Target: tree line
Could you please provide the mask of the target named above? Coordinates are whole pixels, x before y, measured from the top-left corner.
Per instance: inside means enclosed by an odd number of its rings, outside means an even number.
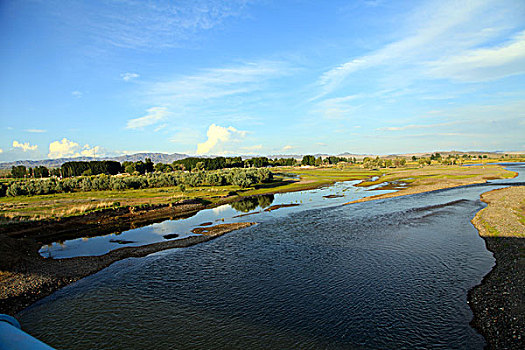
[[[160,163],[154,164],[148,157],[143,161],[132,162],[128,161],[123,162],[122,164],[116,161],[72,161],[62,164],[61,167],[49,169],[44,166],[38,166],[34,168],[27,168],[23,165],[11,167],[11,177],[16,178],[44,178],[52,176],[63,178],[68,177],[97,175],[101,174],[114,175],[121,173],[127,173],[133,175],[141,175],[151,173],[156,171],[165,173],[174,171],[213,170],[232,168],[247,168],[252,167],[259,168],[269,166],[291,166],[296,165],[297,161],[293,158],[288,158],[270,159],[266,157],[256,157],[244,160],[240,157],[226,157],[204,158],[191,157],[178,160],[170,164]]]
[[[251,187],[256,184],[270,182],[273,178],[272,172],[266,168],[236,168],[211,171],[200,170],[193,172],[176,171],[169,173],[162,173],[154,172],[143,175],[123,176],[112,176],[104,174],[87,176],[71,177],[67,178],[33,179],[22,181],[14,181],[8,184],[0,184],[0,196],[40,195],[84,191],[140,189],[178,186],[181,191],[185,190],[186,186],[194,187],[201,186],[217,186],[234,185],[243,188]]]
[[[351,164],[356,164],[358,160],[354,157],[344,158],[346,157],[331,156],[323,158],[320,156],[316,158],[315,156],[311,155],[304,155],[301,161],[301,165],[311,166],[332,165],[337,164],[341,162],[345,162]]]

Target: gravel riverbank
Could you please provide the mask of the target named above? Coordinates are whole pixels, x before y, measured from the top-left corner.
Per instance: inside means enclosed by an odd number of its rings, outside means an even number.
[[[125,247],[111,251],[105,255],[62,259],[45,259],[38,254],[39,245],[36,241],[4,238],[3,245],[14,252],[19,256],[17,264],[0,272],[0,313],[14,314],[38,300],[50,294],[64,286],[96,272],[119,260],[132,257],[142,257],[152,253],[167,249],[188,247],[196,244],[205,242],[235,230],[251,226],[253,222],[224,224],[208,227],[204,234],[176,240],[172,240],[136,247]]]
[[[472,221],[485,241],[488,250],[492,252],[496,261],[495,267],[486,275],[481,284],[469,291],[468,300],[474,315],[471,324],[485,337],[488,349],[525,349],[525,197],[525,186],[503,188],[485,193],[480,198],[489,205],[479,212]]]

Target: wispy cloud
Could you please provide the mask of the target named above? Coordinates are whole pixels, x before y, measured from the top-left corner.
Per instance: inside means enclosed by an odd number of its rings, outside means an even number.
[[[405,20],[414,24],[412,29],[401,38],[365,55],[352,58],[346,62],[327,71],[319,79],[318,83],[321,87],[320,96],[330,93],[340,87],[353,74],[366,69],[382,67],[382,69],[396,69],[395,77],[405,79],[419,79],[430,66],[434,77],[454,78],[453,73],[459,73],[460,67],[468,71],[462,76],[465,81],[473,78],[477,81],[497,78],[513,74],[523,73],[523,33],[518,34],[508,45],[501,47],[494,43],[512,28],[520,26],[519,15],[505,16],[512,9],[523,12],[523,8],[517,4],[506,1],[487,0],[485,1],[465,1],[460,7],[456,1],[428,2]],[[399,70],[407,69],[408,74],[399,75]],[[464,66],[467,62],[474,63],[473,67]],[[498,73],[490,72],[490,68],[496,69]],[[484,22],[478,19],[484,17]],[[478,48],[484,46],[483,50]]]
[[[223,127],[213,124],[209,126],[207,133],[207,139],[205,142],[197,144],[197,154],[209,154],[213,152],[220,154],[229,153],[234,151],[228,148],[233,143],[238,142],[245,138],[247,132],[238,130],[231,126],[227,127]]]
[[[147,114],[142,117],[135,118],[128,120],[126,128],[129,129],[136,129],[145,127],[151,125],[155,124],[166,119],[166,117],[170,114],[166,107],[152,107],[147,110]]]
[[[125,72],[127,73],[123,73],[120,75],[122,79],[123,80],[127,82],[138,78],[140,75],[136,73],[135,73]]]
[[[30,143],[28,142],[22,143],[15,140],[14,140],[12,144],[12,147],[16,149],[20,150],[24,152],[32,151],[36,151],[38,148],[38,146],[36,145],[30,145]]]
[[[350,117],[362,106],[354,101],[364,96],[358,95],[350,95],[348,96],[333,98],[325,99],[319,102],[315,110],[316,113],[321,113],[325,119],[333,119],[331,120],[344,119]]]
[[[110,46],[122,48],[145,49],[157,49],[167,47],[176,47],[206,31],[216,28],[228,18],[236,17],[242,14],[249,0],[234,0],[228,1],[214,0],[174,1],[165,0],[147,1],[124,0],[101,3],[88,1],[80,3],[62,4],[59,14],[64,22],[71,27],[87,31],[87,35],[95,42],[102,42]]]
[[[202,104],[203,101],[226,97],[256,91],[262,88],[264,82],[275,78],[284,76],[289,74],[291,69],[288,65],[282,62],[261,62],[247,63],[225,68],[213,68],[204,70],[196,74],[179,77],[166,81],[151,84],[147,89],[146,94],[152,99],[158,103],[177,105],[183,104],[196,103]]]
[[[401,126],[385,127],[377,128],[377,130],[382,131],[401,131],[413,129],[420,129],[435,128],[447,126],[449,126],[459,123],[457,122],[445,122],[447,123],[426,124],[412,124]]]
[[[31,133],[46,133],[47,131],[48,130],[40,129],[25,129],[24,131]]]
[[[502,78],[507,76],[525,73],[525,30],[516,35],[504,45],[494,47],[468,50],[457,55],[429,63],[429,68],[428,75],[439,78],[444,78],[463,81],[474,82],[492,80]]]
[[[258,61],[260,62],[242,63],[226,67],[202,69],[194,74],[185,75],[158,82],[145,83],[141,87],[144,101],[150,105],[159,106],[149,110],[146,116],[130,120],[127,125],[128,129],[142,127],[163,121],[177,120],[177,127],[187,127],[202,128],[202,121],[206,126],[220,118],[226,118],[231,122],[242,123],[257,122],[251,114],[256,103],[268,103],[262,99],[262,94],[270,92],[273,81],[291,74],[293,68],[285,62],[271,61]],[[194,125],[197,117],[201,120],[201,125]]]
[[[84,95],[83,94],[81,91],[75,90],[76,91],[72,91],[71,93],[74,97],[79,98],[80,98]]]

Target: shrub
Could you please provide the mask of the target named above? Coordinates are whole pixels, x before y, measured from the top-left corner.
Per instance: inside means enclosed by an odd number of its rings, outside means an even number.
[[[11,196],[13,197],[17,196],[24,195],[27,193],[21,185],[17,182],[14,182],[10,184],[6,192],[7,196]]]

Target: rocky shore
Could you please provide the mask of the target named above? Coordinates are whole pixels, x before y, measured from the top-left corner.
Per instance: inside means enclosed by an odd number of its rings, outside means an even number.
[[[475,287],[469,292],[468,301],[474,315],[471,324],[485,337],[488,349],[525,349],[525,201],[525,186],[518,186],[491,191],[482,195],[481,199],[489,205],[479,212],[472,221],[485,241],[487,249],[493,253],[496,261],[495,267],[486,275],[481,284]]]
[[[64,259],[45,259],[37,253],[41,245],[35,239],[2,237],[2,253],[4,253],[2,260],[3,267],[0,273],[0,313],[14,314],[38,300],[50,294],[64,286],[96,272],[119,260],[132,257],[142,257],[152,253],[167,249],[187,247],[208,241],[232,231],[254,225],[253,221],[243,223],[223,224],[207,227],[205,232],[198,236],[193,236],[176,240],[172,240],[136,247],[125,247],[114,250],[100,256],[80,257]],[[12,256],[13,260],[7,261]]]

